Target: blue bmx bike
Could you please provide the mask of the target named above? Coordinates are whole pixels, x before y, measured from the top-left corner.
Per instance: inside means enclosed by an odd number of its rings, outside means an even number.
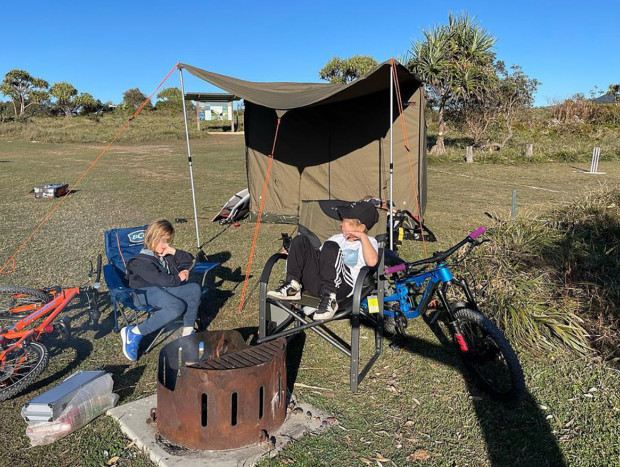
[[[475,239],[486,231],[485,227],[480,227],[459,242],[444,252],[436,252],[428,258],[412,262],[406,262],[394,255],[392,262],[398,263],[385,269],[386,287],[384,299],[384,311],[387,332],[404,336],[408,320],[421,316],[442,343],[455,346],[465,367],[471,375],[477,385],[494,399],[506,402],[520,400],[526,392],[522,368],[515,352],[501,330],[481,312],[465,279],[453,277],[446,260],[465,245],[469,245],[470,251],[484,242]]]

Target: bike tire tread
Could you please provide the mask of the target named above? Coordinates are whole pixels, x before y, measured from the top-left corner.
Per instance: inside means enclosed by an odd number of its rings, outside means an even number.
[[[34,342],[27,345],[35,349],[38,355],[38,361],[31,371],[23,378],[22,378],[15,383],[5,388],[0,388],[0,401],[6,400],[18,394],[35,381],[43,372],[47,366],[49,361],[49,354],[47,349],[42,343]]]
[[[510,391],[504,394],[494,391],[485,391],[494,399],[506,402],[518,402],[524,398],[526,391],[522,367],[514,350],[500,329],[490,320],[479,311],[467,308],[463,308],[456,311],[454,315],[455,319],[459,320],[470,321],[481,327],[493,340],[500,350],[506,362],[511,379],[512,385]],[[484,386],[489,386],[489,384],[483,381],[479,375],[474,371],[469,368],[469,363],[461,351],[459,352],[465,365],[476,381]]]

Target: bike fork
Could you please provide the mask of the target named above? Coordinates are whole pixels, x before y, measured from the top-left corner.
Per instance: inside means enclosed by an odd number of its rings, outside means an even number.
[[[437,290],[437,294],[444,308],[443,313],[437,312],[435,316],[431,320],[431,324],[435,323],[442,315],[447,314],[449,319],[448,322],[448,326],[452,334],[456,344],[461,352],[468,352],[469,348],[458,322],[455,318],[446,297],[446,290],[450,283],[446,283],[441,288]],[[466,284],[464,284],[457,282],[458,285],[462,287],[468,299],[471,297],[473,299]]]

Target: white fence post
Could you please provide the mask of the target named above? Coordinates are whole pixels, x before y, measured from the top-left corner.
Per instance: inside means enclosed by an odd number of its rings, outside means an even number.
[[[594,147],[591,163],[590,170],[584,173],[593,174],[604,174],[603,172],[599,172],[598,169],[599,160],[600,156],[600,152],[601,148],[599,147]]]

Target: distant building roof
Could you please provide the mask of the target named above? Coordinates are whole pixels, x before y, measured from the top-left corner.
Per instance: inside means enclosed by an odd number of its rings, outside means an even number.
[[[595,99],[594,100],[595,103],[603,104],[610,103],[615,103],[615,99],[614,95],[610,94],[605,94]]]
[[[202,102],[230,102],[241,99],[233,94],[225,93],[195,93],[189,92],[185,94],[185,99]]]

